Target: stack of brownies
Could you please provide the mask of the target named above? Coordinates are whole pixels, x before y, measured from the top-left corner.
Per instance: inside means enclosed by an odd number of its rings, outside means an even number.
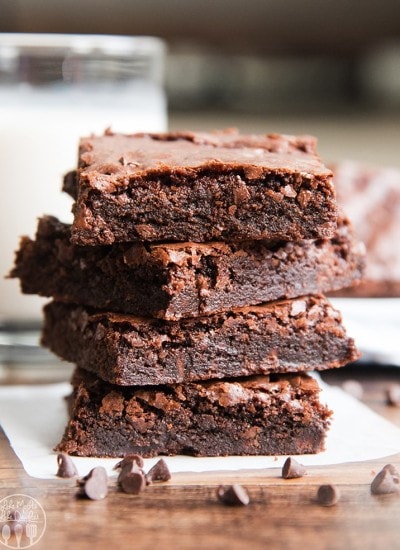
[[[190,454],[198,456],[292,454],[314,453],[322,450],[332,411],[319,402],[319,385],[306,371],[340,367],[358,358],[358,352],[341,324],[341,318],[322,294],[357,283],[361,277],[364,263],[364,248],[354,240],[349,222],[338,215],[331,172],[323,166],[316,152],[314,138],[276,135],[248,136],[232,131],[209,133],[182,133],[121,135],[110,132],[81,140],[78,169],[65,177],[64,190],[74,197],[74,223],[68,226],[49,216],[40,219],[35,241],[23,237],[12,276],[20,278],[23,291],[54,298],[44,309],[43,344],[63,359],[76,364],[68,425],[57,449],[74,455],[115,457],[135,452],[147,457],[159,454]]]

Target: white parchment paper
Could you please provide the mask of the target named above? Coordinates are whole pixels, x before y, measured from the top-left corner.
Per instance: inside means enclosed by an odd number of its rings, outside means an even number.
[[[57,469],[56,454],[51,450],[61,439],[67,420],[66,406],[63,397],[71,391],[68,383],[36,386],[10,386],[0,388],[0,422],[13,448],[29,475],[40,478],[53,478]],[[325,452],[315,455],[305,455],[298,458],[304,465],[324,465],[366,460],[389,456],[400,452],[400,429],[395,426],[340,389],[322,383],[321,401],[328,404],[334,411],[334,418],[328,435]],[[171,472],[200,472],[224,470],[256,469],[282,467],[285,457],[235,457],[201,458],[178,456],[166,458]],[[110,474],[117,459],[95,459],[74,457],[80,475],[85,475],[93,466],[103,465]],[[151,467],[158,459],[146,459],[145,469]]]

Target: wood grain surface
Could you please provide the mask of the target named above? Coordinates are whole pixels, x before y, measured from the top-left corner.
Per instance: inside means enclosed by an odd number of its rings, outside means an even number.
[[[370,493],[370,484],[374,476],[386,463],[391,462],[400,470],[400,454],[387,458],[367,462],[308,468],[306,477],[292,480],[282,480],[280,469],[202,474],[175,474],[169,483],[153,485],[137,496],[121,493],[111,482],[109,496],[103,501],[76,499],[75,480],[40,480],[28,477],[14,454],[5,435],[0,433],[0,499],[17,492],[30,495],[39,501],[47,514],[47,525],[44,537],[33,547],[39,549],[103,549],[116,548],[159,549],[299,549],[400,549],[400,494],[375,496]],[[339,384],[350,378],[359,380],[363,386],[365,403],[400,427],[400,408],[386,406],[385,401],[385,388],[392,382],[400,383],[400,370],[370,366],[326,372],[323,378],[330,383]],[[216,498],[216,490],[219,484],[241,483],[248,491],[252,502],[246,507],[235,508],[222,505]],[[333,483],[338,487],[341,496],[337,505],[329,508],[320,506],[316,501],[317,488],[324,483]]]

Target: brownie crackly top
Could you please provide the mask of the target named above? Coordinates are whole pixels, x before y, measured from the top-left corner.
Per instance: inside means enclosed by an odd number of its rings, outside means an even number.
[[[110,244],[114,242],[167,241],[251,240],[255,239],[290,240],[305,238],[331,237],[336,227],[337,211],[331,171],[323,165],[315,149],[316,141],[310,136],[262,135],[242,135],[234,131],[209,133],[182,132],[159,134],[136,134],[126,135],[107,132],[103,135],[80,139],[78,172],[67,175],[63,188],[75,198],[72,241],[79,245]]]
[[[150,174],[162,174],[166,172],[185,175],[194,170],[209,168],[222,170],[237,167],[243,168],[246,176],[249,180],[256,179],[265,172],[271,170],[300,172],[324,176],[330,175],[331,171],[322,164],[316,152],[316,140],[311,136],[294,136],[274,134],[258,135],[242,135],[233,130],[223,132],[205,133],[181,132],[158,134],[115,134],[107,131],[103,136],[82,138],[80,144],[79,168],[82,174],[99,173],[109,177],[106,184],[104,180],[101,189],[111,191],[115,185],[120,189],[122,182],[116,183],[114,176],[129,175],[144,176]],[[90,177],[88,183],[96,187],[95,178]]]

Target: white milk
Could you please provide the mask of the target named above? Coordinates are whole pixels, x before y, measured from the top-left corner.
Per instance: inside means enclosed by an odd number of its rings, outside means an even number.
[[[78,138],[93,133],[101,135],[108,126],[113,130],[130,133],[138,131],[162,131],[166,129],[166,106],[163,90],[158,84],[141,80],[123,85],[122,94],[110,88],[97,89],[91,94],[90,89],[75,91],[34,89],[26,84],[0,87],[0,226],[1,244],[0,269],[0,320],[33,320],[41,318],[41,308],[46,299],[21,294],[18,280],[3,279],[12,267],[20,236],[25,235],[34,236],[38,218],[44,214],[56,215],[62,221],[72,222],[71,208],[73,199],[61,192],[62,176],[77,165]]]

